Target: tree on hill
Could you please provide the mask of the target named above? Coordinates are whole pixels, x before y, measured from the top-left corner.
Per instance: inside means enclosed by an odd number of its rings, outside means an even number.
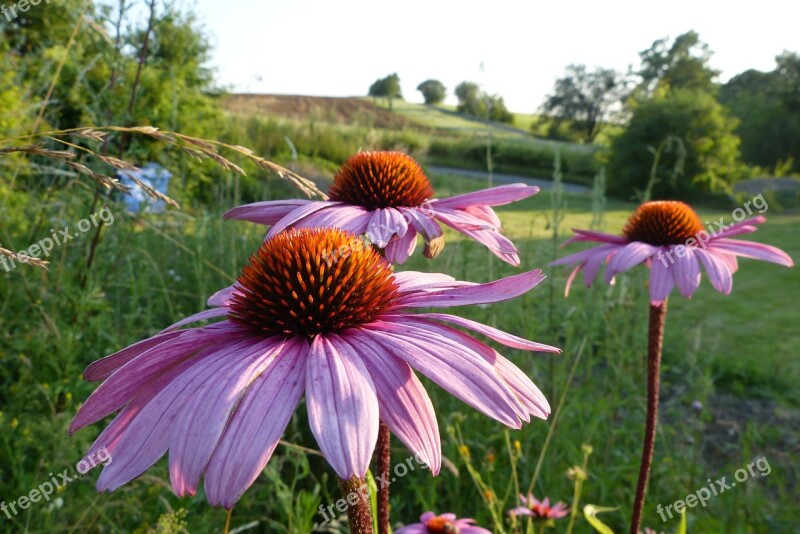
[[[368,96],[386,98],[389,109],[392,109],[393,99],[397,98],[401,99],[403,98],[400,84],[400,79],[396,72],[377,80],[369,88]]]
[[[455,93],[459,101],[457,108],[457,112],[467,115],[491,120],[500,122],[513,123],[513,114],[508,111],[502,97],[498,95],[489,95],[483,92],[477,84],[473,82],[465,81],[456,86]]]
[[[714,91],[716,86],[715,79],[720,72],[709,67],[712,53],[707,44],[701,42],[698,32],[690,31],[676,37],[671,44],[669,38],[664,38],[654,41],[650,48],[639,53],[641,60],[641,66],[638,74],[641,78],[640,90],[651,95],[659,85],[665,85],[674,89],[684,89],[706,91]]]
[[[626,88],[625,80],[618,72],[612,69],[597,68],[593,71],[588,71],[585,65],[573,65],[566,67],[565,75],[557,80],[552,94],[548,96],[541,109],[545,115],[532,127],[536,128],[544,122],[549,122],[549,135],[554,136],[565,123],[570,130],[580,135],[584,142],[591,143],[599,133],[602,121],[606,120],[612,107],[623,99]]]
[[[439,80],[429,79],[417,85],[417,90],[421,92],[424,98],[425,104],[438,104],[445,100],[446,94],[446,87]]]

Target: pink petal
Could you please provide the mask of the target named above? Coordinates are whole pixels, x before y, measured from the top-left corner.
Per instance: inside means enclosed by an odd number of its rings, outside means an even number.
[[[502,226],[501,222],[495,211],[491,207],[478,205],[463,208],[464,211],[478,219],[485,221],[488,224],[498,228]]]
[[[435,513],[431,511],[427,511],[421,515],[420,519],[422,523],[426,523],[437,516],[436,515]]]
[[[395,234],[396,230],[392,223],[391,216],[388,209],[378,209],[373,212],[366,231],[368,237],[378,248],[385,248],[391,238]]]
[[[795,262],[783,251],[775,247],[760,243],[742,240],[722,239],[715,239],[708,243],[708,249],[720,250],[740,256],[752,258],[771,262],[788,267],[793,267]]]
[[[408,229],[403,237],[399,237],[395,236],[387,245],[385,249],[385,256],[388,261],[393,264],[402,264],[412,255],[417,243],[417,232],[413,227]]]
[[[184,334],[186,331],[179,331],[154,336],[136,343],[115,353],[95,361],[88,366],[83,374],[84,379],[91,382],[103,380],[107,378],[115,371],[142,353],[158,345]]]
[[[666,300],[674,285],[674,281],[669,269],[666,264],[667,260],[665,256],[662,260],[656,260],[652,261],[650,269],[650,298],[651,304],[658,304]]]
[[[470,349],[440,335],[406,324],[399,325],[377,321],[370,324],[369,330],[362,328],[358,330],[371,342],[379,344],[384,350],[404,360],[448,392],[479,411],[513,428],[521,428],[520,420],[528,412],[505,383],[494,371],[493,367],[481,356]]]
[[[343,205],[339,205],[328,209],[320,210],[296,222],[293,226],[298,227],[333,227],[350,232],[357,235],[363,234],[366,230],[371,217],[371,213],[362,207],[358,206]]]
[[[252,383],[236,409],[210,461],[206,472],[204,484],[209,503],[230,509],[257,478],[271,457],[303,394],[305,387],[306,362],[309,348],[304,339],[289,339],[283,351]]]
[[[605,276],[606,283],[610,283],[611,279],[618,273],[629,269],[641,263],[650,256],[659,250],[659,247],[639,242],[634,241],[619,249],[611,258],[606,269]]]
[[[428,528],[423,524],[419,523],[415,523],[403,527],[395,531],[395,534],[428,534]]]
[[[595,258],[599,259],[600,264],[614,252],[624,247],[616,244],[605,244],[592,247],[563,257],[553,261],[548,264],[549,266],[564,265],[569,265],[577,263],[582,263]]]
[[[228,211],[223,217],[225,219],[232,219],[243,220],[271,226],[290,213],[300,208],[313,202],[306,200],[282,200],[280,201],[270,201],[258,202],[239,206]]]
[[[497,302],[514,298],[527,292],[546,278],[539,269],[505,278],[489,283],[465,285],[458,287],[431,292],[419,291],[410,292],[397,300],[397,308],[432,307],[446,307]]]
[[[434,211],[434,215],[435,219],[439,220],[458,231],[463,233],[466,230],[498,230],[493,225],[487,224],[485,220],[476,217],[462,210],[447,209],[439,208]]]
[[[283,340],[279,338],[267,338],[237,354],[219,376],[205,384],[196,391],[175,420],[170,442],[169,465],[170,477],[174,493],[180,497],[195,494],[200,478],[208,463],[218,443],[232,411],[249,385],[280,353],[284,346]]]
[[[228,314],[229,310],[227,307],[217,307],[219,308],[214,308],[197,313],[181,320],[162,330],[159,334],[170,332],[176,330],[182,326],[195,322],[202,321],[209,319],[223,316]]]
[[[572,231],[577,234],[561,245],[564,246],[576,242],[583,242],[587,241],[623,245],[629,242],[627,238],[623,236],[588,230],[577,229],[573,228]]]
[[[97,421],[120,408],[137,394],[139,390],[159,375],[180,362],[191,357],[212,344],[220,346],[231,338],[219,335],[216,329],[201,329],[187,330],[183,335],[158,345],[138,356],[117,370],[92,393],[75,416],[70,426],[70,434],[87,425]]]
[[[760,215],[749,219],[741,221],[729,227],[713,236],[713,239],[726,238],[732,237],[738,235],[755,232],[757,229],[756,224],[761,224],[766,222],[766,218]]]
[[[224,306],[229,306],[232,298],[234,294],[238,293],[237,283],[216,292],[208,299],[207,304],[209,306],[213,306],[217,307]]]
[[[294,225],[310,215],[324,209],[334,209],[345,204],[340,202],[322,201],[306,201],[305,204],[289,213],[274,224],[267,234],[267,238],[277,234],[285,229]]]
[[[379,346],[366,343],[362,336],[350,336],[341,338],[355,351],[362,353],[362,360],[369,372],[376,389],[380,408],[380,418],[399,439],[415,454],[417,458],[430,467],[433,475],[438,475],[441,465],[441,446],[439,430],[432,403],[422,384],[406,362],[383,350]]]
[[[368,469],[377,438],[379,423],[379,410],[375,387],[361,358],[337,336],[331,334],[326,336],[318,335],[311,345],[307,364],[306,387],[307,410],[311,429],[322,452],[339,477],[346,480],[354,476],[363,477]]]
[[[478,205],[497,206],[507,204],[527,198],[539,192],[540,188],[535,186],[531,186],[520,183],[499,186],[432,201],[433,209],[440,207],[455,209],[465,208],[471,206]]]
[[[436,313],[420,313],[413,316],[415,318],[429,318],[451,323],[474,331],[484,335],[506,346],[524,350],[544,352],[561,353],[561,349],[551,346],[527,340],[487,325],[468,319],[448,314]]]
[[[402,272],[395,272],[393,276],[402,294],[407,294],[423,292],[430,292],[457,287],[461,287],[475,284],[474,283],[458,281],[454,278],[448,275],[437,273],[428,273],[413,271],[404,271]]]
[[[707,251],[697,247],[694,252],[704,266],[709,278],[710,283],[716,290],[726,295],[730,293],[732,286],[732,274],[728,264],[713,251]]]
[[[672,273],[674,282],[681,294],[685,297],[691,297],[699,285],[701,276],[699,264],[692,247],[685,247],[683,257],[679,257],[676,253],[672,255],[675,256],[675,263],[669,269]]]
[[[410,224],[421,234],[427,242],[442,235],[442,231],[440,226],[433,218],[432,214],[425,210],[414,208],[399,208],[401,212],[407,216]]]
[[[218,349],[210,349],[192,360],[185,362],[186,368],[168,384],[145,406],[128,427],[114,455],[112,462],[106,466],[98,479],[97,486],[98,491],[113,491],[141,474],[156,462],[168,449],[176,418],[196,390],[209,380],[213,380],[230,365],[231,358],[235,358],[238,353],[257,343],[257,341],[248,340]]]

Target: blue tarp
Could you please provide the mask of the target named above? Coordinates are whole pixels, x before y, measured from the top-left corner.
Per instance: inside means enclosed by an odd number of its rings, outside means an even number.
[[[130,177],[131,174],[150,187],[163,194],[168,194],[168,187],[172,174],[157,163],[148,162],[137,171],[120,171],[116,177],[122,184],[130,187],[130,194],[122,195],[122,201],[128,211],[132,213],[162,213],[166,207],[166,202],[159,200],[155,200],[148,196]]]

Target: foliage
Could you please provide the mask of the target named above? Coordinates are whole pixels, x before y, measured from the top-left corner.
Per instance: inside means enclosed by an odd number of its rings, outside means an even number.
[[[513,114],[509,112],[502,97],[498,95],[490,95],[481,90],[479,86],[473,82],[465,81],[456,86],[455,93],[458,99],[457,112],[471,116],[504,123],[513,123],[514,118]]]
[[[641,78],[640,90],[651,95],[659,85],[665,85],[669,88],[713,92],[715,88],[715,79],[720,73],[709,66],[712,53],[707,45],[701,41],[698,32],[690,31],[676,37],[670,44],[669,38],[664,38],[654,41],[650,48],[640,52],[641,66],[638,74]]]
[[[382,97],[386,99],[390,110],[392,107],[392,102],[394,98],[403,99],[400,83],[400,79],[397,73],[393,73],[383,78],[376,80],[370,87],[368,91],[368,96],[375,97]]]
[[[542,120],[555,119],[549,122],[549,136],[555,137],[560,127],[566,122],[570,129],[580,134],[584,142],[589,143],[593,141],[599,132],[602,122],[608,119],[611,108],[622,100],[625,89],[624,78],[613,69],[596,68],[593,72],[588,71],[585,65],[573,65],[567,67],[564,76],[556,81],[553,94],[549,95],[541,109],[546,115]],[[541,124],[537,124],[532,128],[536,128]]]
[[[423,96],[425,104],[430,104],[430,105],[442,103],[446,96],[446,87],[439,80],[429,79],[417,85],[417,90],[421,92]]]
[[[707,194],[727,191],[738,178],[741,170],[737,162],[739,138],[734,134],[736,122],[716,100],[712,94],[693,90],[677,90],[662,91],[653,97],[635,102],[632,107],[632,116],[628,128],[612,141],[609,165],[609,190],[611,194],[631,199],[645,190],[655,154],[667,137],[680,138],[685,149],[684,165],[675,167],[680,154],[675,150],[662,153],[655,171],[658,178],[652,190],[654,199],[697,199]]]
[[[768,73],[751,69],[736,75],[720,88],[719,99],[739,121],[736,131],[741,138],[742,160],[748,164],[771,168],[788,165],[788,171],[800,172],[800,56],[792,52],[785,52],[776,57],[776,68]]]

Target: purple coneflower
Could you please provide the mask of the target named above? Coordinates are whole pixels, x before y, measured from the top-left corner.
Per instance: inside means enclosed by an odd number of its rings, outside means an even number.
[[[527,516],[537,520],[551,520],[563,518],[569,514],[570,510],[564,503],[560,502],[551,506],[548,497],[541,501],[537,500],[531,493],[527,496],[520,494],[519,496],[522,506],[516,507],[510,510],[508,513],[519,516]]]
[[[532,342],[470,320],[443,313],[413,313],[415,308],[445,307],[502,301],[523,294],[544,279],[538,270],[483,284],[456,281],[447,275],[412,272],[394,273],[390,264],[370,247],[362,247],[357,237],[337,229],[288,230],[266,240],[244,268],[236,283],[209,298],[210,309],[186,318],[153,337],[92,363],[83,374],[88,381],[103,381],[78,412],[70,427],[70,433],[121,410],[96,440],[88,454],[105,447],[113,458],[98,478],[98,490],[114,490],[139,476],[169,450],[169,471],[174,492],[180,496],[195,494],[202,475],[209,503],[230,509],[263,470],[304,394],[311,429],[323,454],[343,481],[364,477],[373,453],[380,419],[436,475],[441,463],[440,437],[432,403],[412,367],[478,411],[516,429],[533,416],[546,419],[551,409],[541,392],[522,371],[486,344],[444,322],[471,330],[512,348],[559,353],[555,347]],[[323,259],[325,252],[351,246],[349,255],[329,267]],[[224,320],[210,325],[180,330],[185,324],[225,316]]]
[[[707,273],[711,284],[719,292],[729,294],[732,287],[732,275],[738,269],[737,256],[759,259],[790,267],[794,265],[792,260],[784,251],[768,245],[735,239],[731,237],[756,231],[756,225],[765,222],[765,217],[759,216],[739,222],[712,234],[707,231],[697,213],[686,203],[675,201],[652,201],[641,204],[627,222],[620,236],[585,230],[573,230],[577,234],[566,243],[583,241],[600,242],[599,246],[561,258],[550,265],[577,264],[568,279],[566,286],[567,295],[571,282],[580,270],[584,270],[585,284],[590,286],[602,265],[607,262],[605,281],[610,284],[616,274],[643,263],[650,268],[650,303],[648,333],[647,384],[647,409],[640,467],[629,533],[638,534],[652,460],[658,415],[659,375],[668,296],[675,286],[684,297],[691,297],[699,285],[702,265]]]
[[[416,523],[408,525],[397,530],[395,534],[491,534],[489,530],[474,525],[475,521],[469,518],[458,519],[456,515],[451,513],[446,513],[437,515],[430,511],[423,513],[420,519],[420,523]]]
[[[603,243],[599,246],[555,260],[551,265],[577,265],[570,275],[566,287],[567,294],[575,276],[583,269],[586,287],[590,286],[602,265],[607,262],[605,281],[609,284],[616,274],[643,263],[650,268],[650,299],[652,303],[664,302],[675,286],[684,297],[692,297],[700,282],[702,264],[712,285],[719,292],[729,295],[732,285],[732,276],[738,267],[736,256],[760,259],[789,267],[793,266],[793,260],[784,252],[770,245],[729,238],[757,231],[756,225],[765,222],[765,217],[759,216],[739,222],[718,233],[710,234],[695,211],[685,203],[676,201],[651,201],[640,205],[624,227],[621,236],[586,230],[574,229],[576,235],[564,244],[585,241]]]
[[[329,200],[321,201],[297,200],[267,201],[240,206],[227,212],[224,218],[241,219],[271,226],[268,237],[290,227],[334,226],[360,235],[364,233],[375,246],[385,250],[386,258],[393,263],[403,263],[415,250],[418,232],[425,240],[425,256],[431,258],[439,254],[444,245],[439,221],[483,244],[504,261],[516,266],[520,263],[517,248],[500,233],[501,222],[490,206],[500,206],[537,194],[540,188],[523,184],[505,185],[443,199],[433,199],[434,191],[424,172],[414,159],[402,152],[361,152],[350,157],[338,171],[329,190]]]

